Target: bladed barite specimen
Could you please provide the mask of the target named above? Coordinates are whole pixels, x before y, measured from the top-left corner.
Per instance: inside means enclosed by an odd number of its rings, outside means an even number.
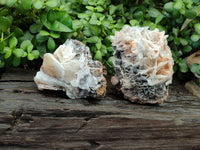
[[[61,44],[53,54],[47,53],[44,56],[43,63],[39,71],[34,78],[34,80],[37,85],[39,90],[45,90],[43,89],[52,90],[61,90],[65,91],[67,96],[72,99],[77,98],[97,97],[101,97],[105,95],[106,91],[106,80],[103,74],[103,65],[98,61],[93,61],[89,48],[82,43],[76,40],[67,40],[62,46]]]
[[[117,31],[114,36],[111,36],[111,40],[114,52],[113,62],[116,75],[112,78],[111,82],[119,88],[122,92],[126,98],[133,102],[142,103],[140,104],[148,103],[152,104],[156,103],[160,103],[164,102],[167,98],[168,94],[168,86],[172,81],[173,69],[173,62],[172,55],[170,49],[167,44],[167,36],[164,32],[160,32],[156,29],[152,31],[148,30],[148,27],[132,27],[125,25],[121,31]]]

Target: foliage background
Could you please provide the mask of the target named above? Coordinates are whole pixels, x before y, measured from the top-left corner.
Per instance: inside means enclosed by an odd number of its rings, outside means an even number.
[[[168,43],[171,49],[175,63],[174,67],[175,77],[185,80],[191,75],[191,71],[195,73],[196,78],[200,77],[200,64],[194,64],[190,71],[186,63],[187,57],[193,52],[199,50],[200,44],[200,0],[163,0],[159,1],[153,0],[97,0],[0,0],[0,68],[6,68],[12,66],[28,66],[32,68],[39,66],[44,53],[48,52],[53,53],[55,49],[67,39],[71,38],[80,40],[88,46],[89,46],[94,59],[102,61],[110,74],[113,74],[112,56],[113,52],[110,40],[110,35],[119,30],[126,24],[133,26],[148,26],[152,30],[157,28],[169,35],[168,39]]]

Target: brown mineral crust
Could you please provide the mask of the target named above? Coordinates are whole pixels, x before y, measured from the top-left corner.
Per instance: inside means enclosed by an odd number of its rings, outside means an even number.
[[[98,96],[99,94],[99,97],[104,97],[106,94],[107,82],[104,76],[103,80],[105,80],[100,82],[105,83],[100,87],[95,89],[95,90],[97,93]]]
[[[117,31],[114,36],[111,36],[111,40],[114,52],[113,59],[114,68],[116,75],[111,78],[111,83],[124,94],[124,97],[133,102],[144,104],[150,104],[163,103],[167,99],[168,95],[168,85],[172,82],[173,68],[173,60],[172,55],[170,49],[167,44],[167,35],[157,29],[151,31],[146,27],[132,27],[125,25],[121,31]]]

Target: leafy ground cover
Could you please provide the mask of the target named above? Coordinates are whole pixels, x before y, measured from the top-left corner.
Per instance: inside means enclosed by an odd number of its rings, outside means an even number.
[[[187,57],[193,52],[199,50],[200,46],[200,0],[163,0],[159,1],[153,0],[138,0],[134,1],[124,0],[44,0],[0,0],[0,67],[4,68],[12,66],[19,66],[30,65],[34,66],[43,56],[47,52],[53,53],[55,49],[67,39],[71,38],[80,40],[88,46],[89,46],[94,59],[102,61],[110,75],[114,73],[113,69],[112,58],[113,51],[111,46],[110,37],[114,32],[119,30],[126,24],[133,26],[148,26],[152,30],[157,28],[161,31],[165,31],[169,35],[168,40],[169,45],[172,51],[173,57],[175,63],[174,68],[174,72],[179,79],[184,79],[193,72],[198,79],[200,76],[200,64],[194,64],[190,70],[187,65],[186,62]]]

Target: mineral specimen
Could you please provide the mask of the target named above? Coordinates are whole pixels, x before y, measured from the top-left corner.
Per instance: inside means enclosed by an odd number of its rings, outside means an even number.
[[[76,98],[97,97],[101,97],[105,95],[106,91],[106,80],[103,75],[103,65],[98,61],[93,61],[91,55],[89,48],[82,43],[76,40],[67,40],[62,46],[61,44],[53,54],[47,53],[44,56],[43,63],[39,71],[34,78],[34,80],[39,90],[47,89],[50,90],[61,90],[65,91],[67,96],[72,99]]]
[[[167,98],[168,94],[168,86],[172,81],[173,69],[173,62],[172,55],[170,49],[167,44],[167,36],[164,32],[160,32],[156,29],[152,31],[148,30],[148,27],[131,27],[126,24],[120,32],[116,32],[114,36],[111,36],[111,40],[114,52],[113,60],[114,68],[116,74],[111,81],[114,85],[118,84],[118,89],[120,89],[126,98],[133,102],[137,102],[142,104],[147,103],[151,103],[151,104],[164,102]]]

